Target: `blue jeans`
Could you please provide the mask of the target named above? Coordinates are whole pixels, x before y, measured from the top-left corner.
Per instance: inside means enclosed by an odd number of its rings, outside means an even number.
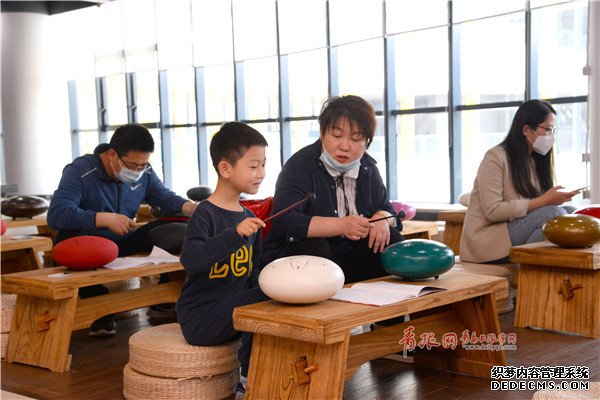
[[[542,233],[542,227],[547,220],[553,217],[572,213],[576,208],[572,206],[544,206],[530,212],[525,216],[508,223],[508,230],[512,246],[516,246],[545,240]]]

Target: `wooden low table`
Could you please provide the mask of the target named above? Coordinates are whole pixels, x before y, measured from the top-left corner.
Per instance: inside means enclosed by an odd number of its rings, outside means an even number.
[[[445,291],[380,307],[329,300],[309,305],[290,305],[272,300],[236,308],[233,315],[235,330],[254,332],[253,345],[246,394],[246,399],[342,399],[344,382],[352,377],[357,368],[368,361],[401,351],[413,328],[416,342],[425,341],[433,347],[417,348],[414,362],[418,365],[489,378],[492,366],[506,364],[504,350],[467,350],[462,347],[460,339],[466,329],[468,333],[501,335],[494,297],[496,291],[506,290],[507,280],[502,278],[449,271],[438,279],[416,283],[444,287]],[[350,337],[350,331],[355,327],[389,319],[410,313],[410,321]],[[445,334],[454,333],[459,339],[455,348],[440,345]],[[386,277],[375,280],[398,281],[396,277]]]
[[[403,229],[401,233],[405,239],[414,239],[418,238],[427,239],[432,239],[432,237],[438,233],[438,226],[436,222],[432,221],[420,221],[410,220],[408,221],[402,221]]]
[[[535,327],[579,334],[595,338],[600,337],[600,243],[590,248],[576,249],[563,248],[546,241],[511,248],[510,259],[512,263],[520,263],[518,288],[514,326],[519,327]]]
[[[460,254],[461,238],[464,220],[466,213],[466,209],[463,210],[451,210],[438,212],[437,219],[445,222],[443,238],[443,242],[452,249],[456,256]]]
[[[71,356],[68,351],[72,331],[89,327],[94,320],[106,315],[161,303],[174,302],[178,299],[184,274],[172,274],[170,282],[83,299],[78,298],[79,288],[93,285],[119,281],[140,277],[183,270],[183,266],[179,262],[157,265],[148,265],[119,270],[102,269],[71,271],[64,267],[59,267],[2,275],[2,293],[16,293],[17,297],[9,339],[6,358],[7,362],[17,362],[46,368],[58,372],[70,370]],[[63,277],[57,274],[66,273]]]
[[[35,269],[41,269],[43,266],[39,254],[41,252],[50,251],[52,248],[52,241],[49,237],[33,236],[14,236],[6,234],[0,237],[0,242],[2,265],[2,274]]]

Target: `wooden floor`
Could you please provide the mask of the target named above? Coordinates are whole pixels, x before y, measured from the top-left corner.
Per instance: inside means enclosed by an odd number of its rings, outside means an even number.
[[[2,390],[40,399],[73,399],[100,400],[122,399],[122,370],[128,359],[128,337],[137,331],[149,326],[144,308],[135,315],[117,322],[117,335],[109,338],[90,338],[85,330],[74,332],[71,340],[72,366],[70,372],[54,373],[44,369],[1,362],[1,384]],[[531,399],[534,391],[492,391],[488,380],[415,367],[411,365],[385,359],[378,359],[364,365],[358,369],[353,379],[347,382],[344,389],[344,399],[505,399]],[[600,339],[591,339],[578,336],[526,329],[512,328],[513,313],[500,316],[502,331],[506,333],[513,332],[517,334],[517,351],[507,351],[507,365],[518,366],[586,366],[590,368],[590,381],[600,381]]]

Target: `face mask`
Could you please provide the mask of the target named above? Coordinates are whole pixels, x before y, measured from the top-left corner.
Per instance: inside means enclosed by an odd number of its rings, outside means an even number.
[[[118,174],[116,172],[112,163],[111,161],[111,166],[113,169],[113,171],[117,177],[121,182],[128,183],[134,183],[138,181],[142,176],[144,172],[145,171],[141,171],[137,172],[130,169],[125,166],[122,166],[122,167]]]
[[[551,149],[555,142],[555,135],[550,133],[543,136],[536,136],[536,139],[532,142],[532,147],[535,152],[541,155],[546,155]]]
[[[336,171],[341,173],[345,173],[360,165],[360,158],[354,161],[344,164],[340,163],[336,160],[323,148],[322,152],[320,156],[320,160],[328,166]]]

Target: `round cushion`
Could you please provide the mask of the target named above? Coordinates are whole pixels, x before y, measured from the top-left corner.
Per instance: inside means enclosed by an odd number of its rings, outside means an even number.
[[[5,221],[4,220],[0,220],[0,235],[2,235],[6,232],[7,228],[7,225]]]
[[[195,201],[201,201],[207,199],[213,192],[212,188],[211,188],[207,186],[198,186],[190,189],[186,192],[187,197],[192,200]]]
[[[176,323],[169,323],[147,328],[132,335],[129,340],[129,363],[134,370],[148,375],[173,378],[198,377],[208,377],[232,371],[237,371],[239,367],[237,356],[239,345],[237,341],[211,346],[196,346],[187,343],[183,336],[180,325]]]
[[[187,223],[181,222],[172,222],[160,225],[152,229],[148,233],[148,237],[151,243],[160,248],[170,253],[179,254],[181,250],[185,233],[187,227]]]
[[[468,207],[470,198],[470,192],[465,192],[467,193],[462,193],[459,197],[459,203],[464,206],[467,207]]]
[[[578,214],[589,215],[600,219],[600,205],[590,205],[590,206],[576,211],[573,213]]]
[[[387,272],[405,279],[424,279],[432,277],[436,277],[448,271],[453,267],[455,260],[453,251],[443,243],[431,240],[423,239],[411,239],[396,243],[386,248],[381,255],[381,265]]]
[[[239,380],[239,373],[237,370],[214,376],[207,378],[200,378],[180,379],[156,377],[143,374],[133,369],[130,364],[126,364],[123,373],[123,394],[126,399],[131,400],[164,399],[196,399],[217,400],[231,398],[232,394],[232,388],[236,385]]]
[[[110,240],[99,236],[89,236],[85,235],[67,239],[55,245],[52,251],[53,260],[59,265],[74,269],[88,269],[100,267],[114,260],[118,255],[118,246]]]
[[[259,277],[259,285],[262,291],[273,299],[286,303],[301,304],[319,302],[330,298],[343,286],[345,278],[344,274],[340,267],[331,260],[321,257],[305,255],[297,255],[277,259],[266,265],[261,271]]]
[[[416,209],[412,206],[406,203],[399,201],[393,200],[395,201],[391,201],[391,203],[393,207],[396,212],[400,217],[401,220],[404,221],[410,220],[415,217],[416,213]],[[401,213],[405,213],[403,217]]]
[[[542,233],[547,240],[559,246],[571,248],[580,248],[589,247],[600,241],[600,219],[588,215],[578,214],[568,214],[554,217],[549,219],[542,227]]]
[[[1,202],[0,208],[2,214],[15,218],[24,217],[30,218],[43,213],[48,209],[48,203],[46,199],[36,196],[13,196]]]

